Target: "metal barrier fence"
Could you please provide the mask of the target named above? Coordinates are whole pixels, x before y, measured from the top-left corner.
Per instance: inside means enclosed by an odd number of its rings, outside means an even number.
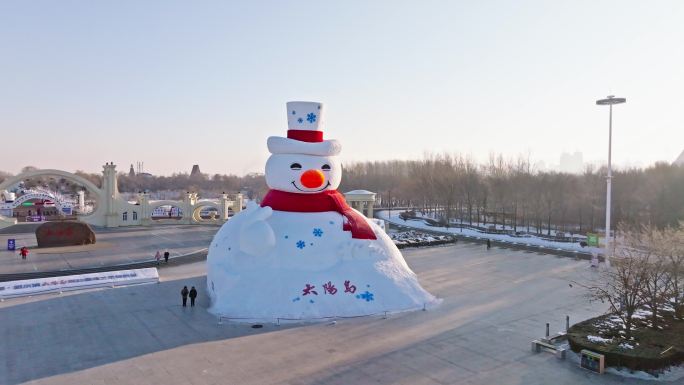
[[[65,270],[20,273],[0,274],[0,282],[31,279],[83,274],[123,270],[127,270],[154,267],[158,268],[167,266],[163,263],[159,264],[155,259],[151,260],[115,265]],[[207,257],[207,249],[203,249],[198,251],[184,255],[171,257],[169,265],[176,265],[202,261]]]
[[[220,314],[217,315],[218,325],[222,325],[224,320],[227,321],[243,321],[246,323],[272,323],[277,326],[280,326],[281,321],[290,322],[304,322],[327,321],[325,320],[334,321],[344,319],[349,319],[366,318],[382,316],[383,320],[389,317],[387,316],[418,310],[427,311],[427,303],[424,303],[422,307],[416,307],[397,310],[351,316],[342,316],[336,315],[330,316],[299,318],[277,317],[267,322],[263,318],[247,317],[231,316]]]

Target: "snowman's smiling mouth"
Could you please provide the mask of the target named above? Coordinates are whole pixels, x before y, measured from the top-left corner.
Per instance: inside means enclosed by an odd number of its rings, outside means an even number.
[[[298,190],[304,192],[318,192],[322,191],[326,189],[331,185],[329,180],[327,183],[325,186],[318,190],[305,190],[300,188],[296,185],[295,181],[291,181],[291,184]]]

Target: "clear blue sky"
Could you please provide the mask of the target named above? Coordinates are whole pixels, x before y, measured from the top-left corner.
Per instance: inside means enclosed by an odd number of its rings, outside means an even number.
[[[338,138],[343,144],[342,161],[420,158],[425,151],[463,152],[483,161],[493,152],[511,156],[529,153],[533,160],[557,165],[561,151],[581,151],[589,162],[606,158],[608,111],[593,102],[612,93],[629,99],[615,111],[614,161],[621,165],[646,165],[658,160],[672,161],[684,148],[684,4],[680,1],[254,1],[135,1],[6,1],[0,3],[0,170],[16,173],[22,166],[99,171],[106,161],[115,161],[123,171],[136,161],[144,161],[146,170],[157,175],[189,170],[198,163],[204,173],[243,173],[264,170],[267,135],[286,135],[285,101],[316,100],[327,104],[327,138]]]

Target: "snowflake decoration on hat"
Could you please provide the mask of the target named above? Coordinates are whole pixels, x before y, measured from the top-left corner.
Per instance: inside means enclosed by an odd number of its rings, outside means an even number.
[[[301,240],[296,243],[296,247],[300,249],[303,249],[306,245],[304,241]]]
[[[297,119],[298,123],[301,123],[299,124],[303,123],[303,119],[302,118],[299,118]]]
[[[316,115],[314,113],[311,113],[307,114],[307,121],[310,123],[314,123],[316,120]]]

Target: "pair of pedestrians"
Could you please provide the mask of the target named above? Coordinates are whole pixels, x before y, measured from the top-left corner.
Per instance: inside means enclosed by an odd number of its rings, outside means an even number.
[[[157,265],[160,265],[160,261],[162,256],[159,250],[158,249],[155,255],[155,259],[157,263]],[[166,264],[168,264],[168,262],[170,254],[168,250],[165,250],[164,254],[163,252],[163,257],[165,261]]]
[[[197,296],[197,291],[193,285],[189,291],[187,287],[185,285],[181,291],[182,301],[182,306],[186,308],[187,298],[190,297],[190,306],[193,307],[195,306],[195,300]]]

